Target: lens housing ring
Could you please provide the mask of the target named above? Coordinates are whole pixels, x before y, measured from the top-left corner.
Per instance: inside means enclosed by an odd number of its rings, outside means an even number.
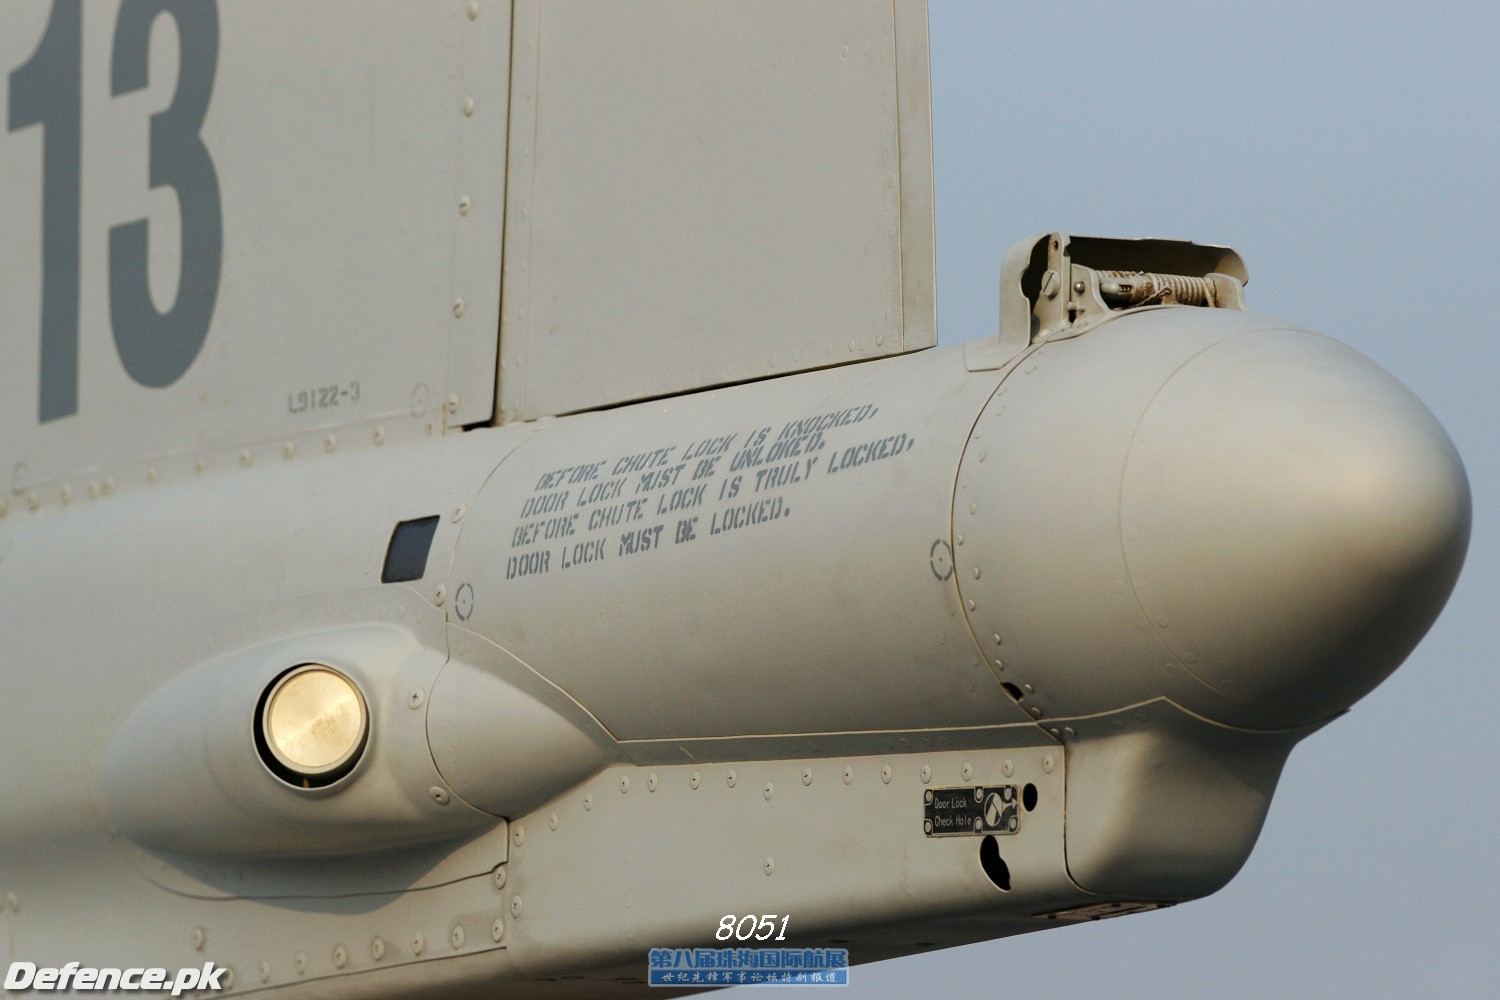
[[[366,700],[357,684],[342,672],[325,664],[310,662],[296,665],[278,675],[266,688],[257,705],[254,728],[257,751],[268,770],[285,783],[300,789],[322,788],[334,784],[352,772],[360,760],[369,739],[369,712]]]

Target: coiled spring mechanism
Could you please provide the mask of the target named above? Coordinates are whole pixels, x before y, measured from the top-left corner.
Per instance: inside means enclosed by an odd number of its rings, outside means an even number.
[[[1112,308],[1117,309],[1159,304],[1175,304],[1197,306],[1216,306],[1214,285],[1209,278],[1151,272],[1116,270],[1099,270],[1099,292],[1102,299]]]

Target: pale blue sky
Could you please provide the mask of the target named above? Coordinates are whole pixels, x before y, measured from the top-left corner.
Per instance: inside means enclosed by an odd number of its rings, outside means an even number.
[[[854,969],[843,1000],[932,997],[1500,997],[1500,694],[1495,651],[1500,645],[1500,331],[1493,300],[1500,237],[1500,7],[1479,2],[1387,6],[1363,3],[978,4],[934,0],[931,10],[940,341],[952,345],[994,330],[999,259],[1015,239],[1046,230],[1102,235],[1179,237],[1234,245],[1250,264],[1249,307],[1333,336],[1363,351],[1414,389],[1443,422],[1466,462],[1475,501],[1474,534],[1466,568],[1446,612],[1407,663],[1352,712],[1304,742],[1291,757],[1257,848],[1237,878],[1217,895],[1162,912],[1045,932]]]

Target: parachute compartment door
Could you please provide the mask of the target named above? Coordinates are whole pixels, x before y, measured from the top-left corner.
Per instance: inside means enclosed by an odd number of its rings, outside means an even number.
[[[906,352],[935,345],[930,92],[926,0],[850,0],[829,4],[785,0],[751,3],[651,0],[619,5],[568,5],[519,0],[515,4],[503,289],[499,420],[525,420]]]

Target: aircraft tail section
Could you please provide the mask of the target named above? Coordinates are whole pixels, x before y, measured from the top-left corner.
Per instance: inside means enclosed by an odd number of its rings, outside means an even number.
[[[571,412],[908,351],[934,344],[932,189],[926,7],[922,0],[849,0],[836,4],[649,1],[584,8],[526,0],[453,0],[439,4],[85,4],[62,0],[7,7],[0,45],[0,302],[0,486],[10,507],[34,511],[193,476],[440,436],[449,430]]]

